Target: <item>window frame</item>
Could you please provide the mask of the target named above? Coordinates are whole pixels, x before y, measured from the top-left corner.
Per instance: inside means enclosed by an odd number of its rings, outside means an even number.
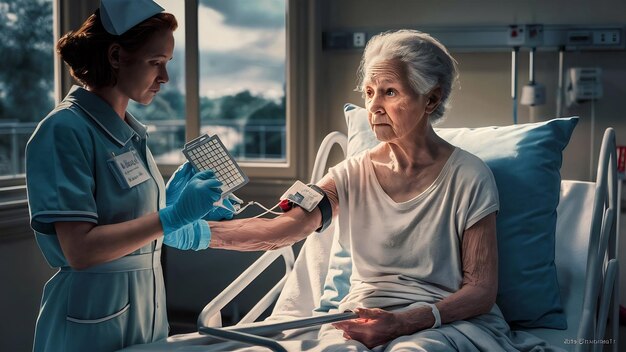
[[[245,162],[240,163],[245,173],[254,180],[274,179],[283,180],[306,178],[308,170],[308,160],[309,156],[306,152],[313,134],[311,130],[313,123],[307,122],[309,114],[307,102],[309,97],[308,70],[309,34],[307,30],[309,1],[286,0],[286,88],[286,162],[265,163]],[[185,61],[186,109],[185,136],[187,142],[200,134],[199,93],[198,10],[198,0],[185,0],[185,27],[177,30],[185,30]],[[53,0],[53,39],[55,44],[63,33],[79,27],[86,17],[99,6],[99,0],[85,0],[78,2],[71,0]],[[67,69],[58,55],[54,55],[54,68],[55,106],[63,99],[74,83]],[[25,174],[13,176],[0,176],[0,188],[25,184]],[[165,179],[169,177],[179,165],[159,164],[159,169]]]
[[[239,163],[246,174],[251,178],[293,179],[303,175],[306,171],[306,156],[304,152],[307,142],[307,135],[304,130],[305,120],[294,118],[298,116],[306,116],[305,104],[307,96],[307,85],[305,80],[298,80],[299,72],[306,72],[306,56],[307,42],[297,38],[306,38],[306,13],[306,2],[295,0],[286,0],[286,76],[286,158],[286,162],[259,163],[244,161]],[[200,124],[199,67],[198,0],[185,0],[185,29],[185,48],[186,124],[185,138],[188,142],[200,135]],[[163,176],[170,176],[179,165],[167,165],[163,164],[158,166]],[[303,137],[296,142],[296,135]]]
[[[309,135],[306,131],[308,85],[305,79],[295,79],[307,75],[307,54],[308,46],[307,37],[307,1],[286,0],[286,87],[286,162],[266,163],[242,162],[240,164],[245,173],[252,179],[294,179],[306,176],[307,168],[306,148],[308,144]],[[185,0],[185,28],[177,29],[185,31],[185,101],[186,107],[185,138],[188,142],[200,135],[199,89],[198,6],[199,0]],[[64,33],[79,26],[85,18],[99,6],[99,0],[88,0],[77,3],[71,0],[53,0],[56,9],[55,42]],[[68,71],[55,54],[55,82],[57,103],[61,101],[73,83]],[[178,165],[159,164],[159,169],[165,179],[177,169]]]

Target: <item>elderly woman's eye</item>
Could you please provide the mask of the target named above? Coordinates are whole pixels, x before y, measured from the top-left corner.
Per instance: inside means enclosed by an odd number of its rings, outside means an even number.
[[[386,95],[389,96],[394,96],[396,95],[395,90],[391,89],[389,89],[386,91]]]

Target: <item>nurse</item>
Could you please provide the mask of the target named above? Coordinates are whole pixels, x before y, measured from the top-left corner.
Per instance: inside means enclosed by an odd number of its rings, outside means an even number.
[[[160,263],[162,243],[181,249],[203,249],[208,247],[210,232],[206,220],[219,220],[233,215],[212,204],[221,197],[220,183],[210,170],[198,173],[183,187],[172,187],[166,204],[166,188],[147,144],[146,127],[126,111],[130,99],[148,105],[168,78],[166,65],[172,57],[174,46],[173,32],[177,27],[176,19],[151,0],[102,0],[99,9],[85,21],[79,29],[62,37],[57,44],[57,51],[68,66],[72,75],[82,85],[73,87],[67,96],[37,127],[26,148],[26,176],[31,222],[39,246],[48,263],[59,270],[45,285],[34,340],[34,351],[111,351],[135,344],[152,342],[167,337],[168,330],[162,269]],[[191,169],[186,164],[178,174],[183,175]]]

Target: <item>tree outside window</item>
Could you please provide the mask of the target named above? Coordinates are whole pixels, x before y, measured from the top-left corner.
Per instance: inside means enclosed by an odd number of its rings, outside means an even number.
[[[54,82],[53,59],[54,52],[52,0],[0,0],[0,176],[13,176],[24,173],[24,151],[26,143],[37,124],[54,106]]]

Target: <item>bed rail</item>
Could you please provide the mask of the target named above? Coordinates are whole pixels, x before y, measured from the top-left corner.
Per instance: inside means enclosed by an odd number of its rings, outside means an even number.
[[[613,352],[618,352],[619,324],[618,310],[619,304],[619,296],[618,273],[616,220],[620,213],[617,207],[617,178],[615,133],[612,128],[608,128],[604,134],[599,158],[589,244],[585,288],[581,321],[578,330],[579,341],[588,342],[576,345],[576,351],[600,351],[605,344],[594,342],[604,339],[610,313],[610,324],[613,341]]]
[[[199,316],[197,322],[197,327],[199,331],[205,327],[221,327],[221,310],[238,295],[276,260],[282,256],[285,261],[285,274],[273,288],[256,304],[251,309],[236,325],[252,323],[257,320],[260,315],[276,300],[293,268],[295,257],[292,247],[286,247],[273,251],[266,252],[241,274],[217,296],[204,307]],[[311,178],[311,183],[315,183],[323,177],[330,151],[335,144],[340,146],[345,157],[347,150],[347,137],[343,134],[339,132],[332,132],[325,137],[321,143],[316,156]]]
[[[346,135],[337,131],[335,131],[330,133],[325,137],[321,143],[316,156],[310,182],[314,183],[320,180],[324,176],[324,172],[328,161],[328,157],[333,146],[336,144],[340,146],[345,157],[347,154],[347,139]]]
[[[199,315],[197,322],[198,329],[205,327],[221,327],[221,310],[238,295],[279,257],[283,258],[285,262],[285,274],[279,281],[242,319],[240,323],[252,322],[270,306],[277,297],[293,268],[295,257],[291,247],[287,247],[276,250],[266,252],[241,274],[217,296],[206,305]]]

